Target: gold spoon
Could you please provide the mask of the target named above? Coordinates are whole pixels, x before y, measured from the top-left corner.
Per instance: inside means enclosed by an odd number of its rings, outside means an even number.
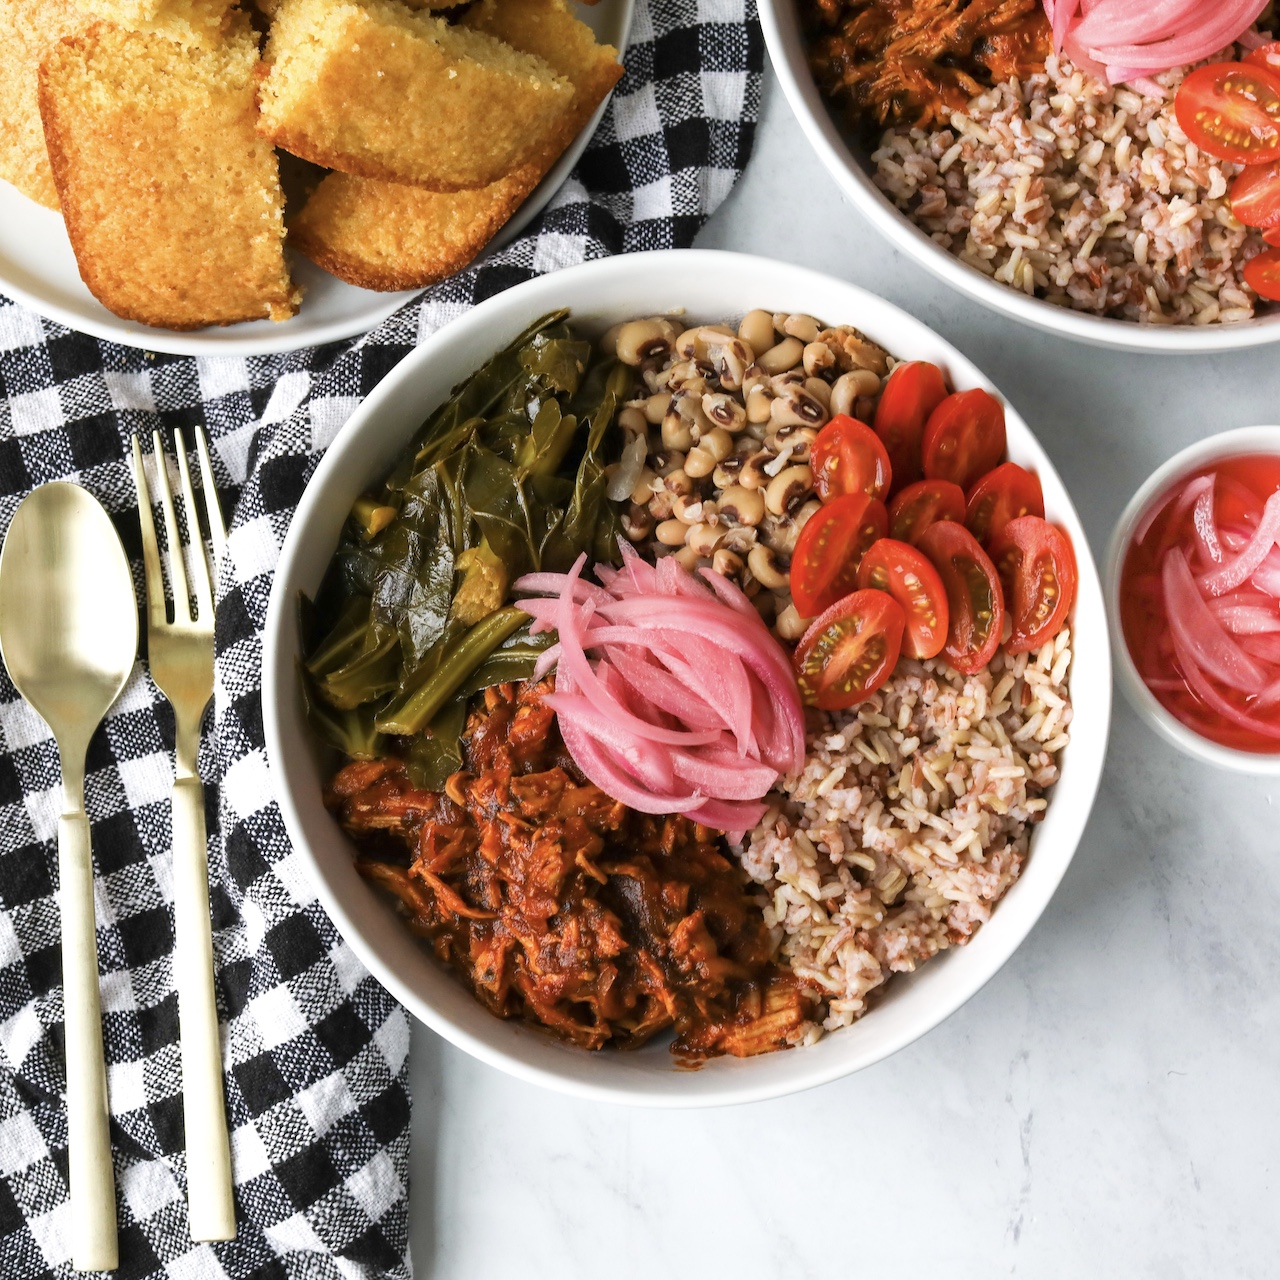
[[[58,744],[63,780],[63,811],[58,830],[73,1267],[79,1270],[110,1270],[118,1264],[116,1213],[101,1023],[90,828],[84,809],[85,758],[90,738],[125,684],[136,658],[137,616],[133,584],[124,550],[105,510],[82,487],[60,481],[36,488],[16,508],[0,556],[0,652],[16,689],[47,723]]]

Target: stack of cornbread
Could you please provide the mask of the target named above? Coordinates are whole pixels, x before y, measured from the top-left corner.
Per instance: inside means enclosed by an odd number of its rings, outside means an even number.
[[[117,316],[177,330],[295,314],[301,297],[285,262],[285,242],[348,283],[383,290],[421,287],[460,270],[493,237],[583,127],[623,72],[614,49],[598,43],[564,0],[486,0],[450,7],[438,0],[261,0],[247,13],[226,0],[0,0],[0,175],[37,202],[61,209],[82,277],[95,296]],[[329,171],[310,182],[300,208],[286,208],[275,147]]]

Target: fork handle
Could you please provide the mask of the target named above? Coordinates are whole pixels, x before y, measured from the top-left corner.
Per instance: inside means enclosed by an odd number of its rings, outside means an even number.
[[[193,1241],[233,1240],[236,1232],[228,1132],[223,1087],[222,1060],[215,993],[203,789],[198,777],[176,778],[172,795],[174,877],[176,986],[178,995],[188,1180],[189,1230]]]
[[[73,1268],[83,1271],[113,1270],[118,1264],[116,1209],[101,1018],[90,831],[86,815],[81,811],[61,815],[58,828],[59,884],[62,937],[69,1174]]]

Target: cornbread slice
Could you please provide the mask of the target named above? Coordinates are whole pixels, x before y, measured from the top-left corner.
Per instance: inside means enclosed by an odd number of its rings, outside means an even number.
[[[439,11],[457,7],[468,0],[402,0],[408,8],[417,10],[422,9]],[[253,0],[254,6],[258,11],[269,18],[273,18],[285,0]]]
[[[9,182],[30,199],[56,210],[60,206],[48,158],[38,106],[38,66],[45,51],[63,37],[88,24],[71,0],[0,0],[0,178]]]
[[[515,48],[541,56],[574,85],[574,105],[562,136],[550,141],[541,155],[484,188],[450,195],[336,173],[328,175],[289,227],[290,244],[324,269],[350,283],[379,291],[425,287],[464,268],[507,222],[573,138],[586,124],[623,72],[614,47],[597,44],[590,29],[574,17],[564,0],[486,0],[468,11],[463,21],[511,43]]]
[[[230,23],[234,0],[75,0],[79,7],[90,19],[98,19],[128,29],[166,34],[181,42],[205,45],[216,44]]]
[[[447,194],[340,173],[328,174],[289,227],[289,243],[319,266],[351,284],[380,291],[418,288],[455,274],[482,250],[525,198],[531,185],[521,173],[481,188]]]
[[[290,282],[283,255],[283,205],[274,153],[255,130],[254,89],[258,47],[242,14],[217,47],[184,46],[166,37],[99,24],[52,47],[40,69],[39,100],[52,169],[80,273],[94,296],[115,314],[150,325],[183,329],[262,318],[285,319],[296,311],[298,295]]]
[[[574,108],[565,124],[565,132],[551,159],[556,158],[589,121],[593,113],[624,73],[616,47],[598,43],[591,28],[576,18],[566,0],[478,0],[462,18],[460,24],[500,40],[519,51],[539,57],[573,85],[575,92]]]
[[[272,26],[266,54],[269,70],[259,90],[260,130],[279,147],[326,167],[363,176],[451,191],[484,186],[542,152],[549,140],[561,133],[572,108],[573,86],[541,59],[519,52],[486,35],[386,0],[284,0]]]

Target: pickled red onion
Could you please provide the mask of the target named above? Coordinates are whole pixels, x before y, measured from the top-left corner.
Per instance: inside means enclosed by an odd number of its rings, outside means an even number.
[[[1196,62],[1217,53],[1246,34],[1267,6],[1267,0],[1042,0],[1053,31],[1055,49],[1086,70],[1100,70],[1111,84],[1131,82],[1136,78]]]
[[[534,632],[556,629],[559,642],[539,658],[539,676],[556,663],[556,689],[547,702],[556,712],[566,747],[583,773],[610,796],[643,813],[680,813],[737,837],[758,822],[766,809],[760,800],[782,774],[799,772],[805,750],[803,710],[789,661],[743,593],[723,576],[704,570],[705,584],[692,577],[671,557],[650,565],[623,543],[623,567],[598,566],[599,587],[583,579],[584,555],[567,574],[531,573],[514,584],[518,592],[555,592],[550,598],[527,598],[520,604],[534,619]]]

